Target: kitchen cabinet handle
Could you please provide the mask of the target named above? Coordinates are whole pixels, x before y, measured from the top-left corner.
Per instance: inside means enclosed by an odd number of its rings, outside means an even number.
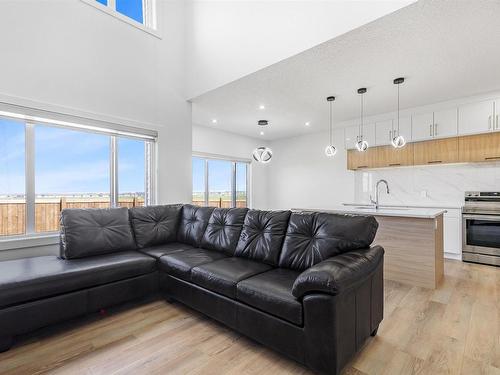
[[[430,131],[430,134],[429,134],[432,138],[433,133],[432,135],[432,126],[433,128],[432,123],[429,127]]]
[[[499,116],[497,113],[496,118],[496,129],[500,128],[499,127]]]
[[[388,166],[401,166],[401,164],[399,163],[392,163],[388,164]]]
[[[491,129],[492,127],[492,116],[490,116],[492,115],[488,116],[488,129]]]
[[[434,136],[437,136],[438,134],[437,127],[438,129],[438,124],[434,124]]]
[[[442,163],[442,161],[440,160],[434,160],[432,161],[428,161],[428,164],[433,164]]]
[[[389,130],[389,142],[393,141],[392,140],[392,130]]]
[[[364,165],[360,166],[358,166],[357,169],[368,168],[368,166]]]
[[[500,160],[500,156],[495,156],[497,157],[486,157],[483,159],[488,160]]]

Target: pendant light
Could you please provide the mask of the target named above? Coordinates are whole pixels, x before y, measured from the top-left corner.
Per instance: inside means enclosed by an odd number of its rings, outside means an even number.
[[[392,138],[391,142],[393,147],[396,148],[401,148],[405,146],[406,145],[406,141],[404,137],[400,134],[400,84],[404,83],[404,78],[401,77],[399,78],[394,79],[393,83],[398,86],[397,87],[397,135]]]
[[[264,164],[266,164],[270,162],[272,158],[273,154],[271,149],[267,147],[262,146],[255,149],[254,150],[252,154],[253,159],[257,162]],[[259,120],[258,123],[259,126],[266,126],[270,123],[266,120]]]
[[[327,147],[325,149],[325,153],[327,157],[332,157],[336,154],[337,150],[335,146],[333,144],[333,140],[332,131],[333,133],[332,126],[332,104],[336,97],[332,96],[328,96],[330,97],[327,97],[327,101],[328,101],[330,106],[329,113],[329,143]]]
[[[363,101],[363,97],[367,90],[366,88],[359,88],[357,91],[360,96],[360,118],[359,133],[357,138],[356,147],[358,151],[363,152],[367,150],[369,146],[367,141],[363,139],[363,107],[364,103]]]

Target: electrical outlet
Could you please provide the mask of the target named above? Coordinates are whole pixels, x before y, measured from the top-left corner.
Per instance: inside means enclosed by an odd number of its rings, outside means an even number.
[[[421,190],[420,195],[422,198],[427,198],[428,196],[427,190]]]

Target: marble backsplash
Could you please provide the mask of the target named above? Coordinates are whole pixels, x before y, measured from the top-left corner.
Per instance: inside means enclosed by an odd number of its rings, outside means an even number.
[[[500,191],[500,162],[482,163],[439,165],[415,167],[407,167],[380,169],[355,172],[355,201],[368,203],[370,195],[375,196],[375,184],[380,179],[385,179],[389,184],[391,194],[386,195],[384,187],[380,186],[380,204],[399,204],[439,206],[462,206],[464,201],[464,191]]]

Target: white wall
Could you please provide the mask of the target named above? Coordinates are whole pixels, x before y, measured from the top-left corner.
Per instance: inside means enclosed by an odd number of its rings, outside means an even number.
[[[354,200],[354,173],[346,170],[346,152],[341,142],[343,138],[343,131],[334,131],[335,144],[339,145],[337,154],[332,158],[325,157],[324,150],[328,143],[328,132],[321,132],[308,135],[274,141],[270,143],[273,153],[273,161],[269,164],[268,177],[268,206],[273,209],[308,208],[332,208],[344,202],[348,202]]]
[[[1,43],[0,72],[0,101],[33,106],[43,109],[84,116],[158,130],[158,197],[160,203],[189,202],[191,193],[191,106],[185,99],[185,5],[183,0],[158,1],[158,22],[162,39],[158,38],[119,20],[79,0],[35,0],[15,1],[0,1],[0,27]],[[1,257],[12,256],[7,252],[2,252]],[[48,252],[47,248],[39,249],[41,254]],[[30,254],[28,249],[17,253]]]
[[[229,158],[234,158],[251,160],[252,151],[257,147],[262,146],[267,146],[268,143],[258,139],[243,136],[211,128],[199,126],[193,126],[192,141],[193,152],[205,154],[217,155]],[[250,191],[252,208],[265,209],[268,207],[268,195],[267,174],[270,164],[264,165],[253,162],[251,164],[251,182]]]
[[[187,96],[192,98],[310,48],[414,2],[410,0],[366,1],[224,1],[191,0],[189,4],[187,27],[187,48],[188,57]]]

